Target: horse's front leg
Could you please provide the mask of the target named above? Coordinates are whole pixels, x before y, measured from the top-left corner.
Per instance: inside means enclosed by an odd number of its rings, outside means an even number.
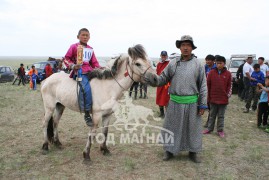
[[[109,155],[110,153],[110,152],[107,147],[107,143],[105,142],[107,142],[108,130],[109,123],[111,116],[112,115],[106,115],[108,116],[103,116],[103,120],[102,118],[103,122],[102,132],[104,136],[104,138],[105,138],[103,143],[100,145],[100,149],[103,153],[103,155]]]
[[[97,125],[94,125],[94,127],[90,127],[90,130],[88,134],[88,137],[85,149],[84,148],[83,154],[84,160],[89,161],[91,160],[90,155],[90,151],[92,143],[92,141],[93,141],[96,134]]]
[[[89,132],[87,141],[86,146],[83,152],[83,154],[84,160],[89,161],[91,160],[90,155],[90,151],[92,143],[92,140],[93,142],[95,135],[96,137],[96,133],[98,125],[99,122],[102,117],[101,115],[97,114],[93,114],[93,120],[94,126],[92,127],[90,127],[90,131]]]

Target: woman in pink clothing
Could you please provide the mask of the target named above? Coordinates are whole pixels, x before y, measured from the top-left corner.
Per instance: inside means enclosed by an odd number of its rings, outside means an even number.
[[[83,28],[79,30],[77,37],[79,40],[79,42],[71,45],[65,56],[65,61],[64,61],[67,67],[71,69],[76,71],[80,69],[81,67],[82,71],[82,80],[80,83],[79,101],[80,109],[84,110],[85,114],[84,118],[88,126],[92,126],[93,124],[92,119],[90,115],[90,111],[92,107],[92,96],[91,89],[88,76],[87,73],[91,72],[94,68],[99,68],[100,66],[96,58],[92,47],[91,47],[87,44],[90,38],[90,34],[88,30],[89,29]],[[83,64],[78,66],[77,61],[77,49],[78,45],[82,45],[83,47]],[[73,74],[72,71],[71,74]]]

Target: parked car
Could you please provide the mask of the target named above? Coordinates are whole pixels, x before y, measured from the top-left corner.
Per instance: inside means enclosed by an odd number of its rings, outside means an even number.
[[[15,75],[13,69],[9,66],[0,66],[0,82],[12,82],[14,79]]]
[[[233,89],[232,88],[233,92],[233,93],[237,93],[238,84],[236,82],[237,78],[236,80],[236,74],[238,69],[240,65],[244,63],[244,60],[246,60],[248,56],[252,56],[253,58],[253,60],[252,67],[253,65],[258,63],[258,60],[256,58],[256,54],[233,54],[232,56],[231,54],[230,62],[228,66],[228,70],[230,71],[232,75]]]
[[[49,63],[53,69],[54,65],[58,66],[57,65],[57,62],[55,61],[44,61],[42,62],[38,62],[31,65],[31,66],[34,65],[36,70],[38,71],[38,74],[37,83],[39,83],[44,80],[46,76],[45,75],[45,66]],[[29,76],[28,74],[31,67],[29,67],[27,66],[28,71],[27,69],[26,74],[28,76]]]
[[[170,53],[169,59],[172,60],[176,58],[180,58],[181,56],[181,54],[177,53],[172,53],[171,55]]]

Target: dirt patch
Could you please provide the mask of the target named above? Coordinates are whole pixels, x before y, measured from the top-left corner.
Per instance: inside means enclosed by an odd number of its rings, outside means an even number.
[[[82,152],[85,146],[88,130],[84,122],[82,114],[66,109],[60,122],[59,129],[59,136],[64,148],[59,150],[51,146],[48,155],[43,155],[41,151],[43,140],[42,118],[44,114],[40,91],[31,91],[28,86],[13,86],[10,84],[0,84],[0,179],[183,179],[187,178],[194,179],[269,179],[269,135],[256,127],[256,113],[242,114],[242,108],[245,104],[239,100],[234,94],[227,109],[225,124],[226,139],[221,139],[214,133],[203,137],[203,142],[202,163],[198,165],[191,162],[187,156],[187,152],[182,152],[172,160],[168,162],[162,162],[163,151],[161,146],[157,146],[153,144],[142,143],[132,144],[122,144],[117,141],[115,145],[108,145],[112,156],[103,156],[99,150],[99,146],[95,143],[92,148],[91,154],[92,162],[88,164],[83,163]],[[112,124],[126,115],[129,120],[133,118],[132,122],[146,122],[154,126],[162,126],[163,121],[157,117],[159,109],[155,104],[155,88],[149,88],[149,99],[143,99],[122,101],[123,106],[118,110],[117,118],[110,123]],[[113,127],[109,131],[115,134],[116,137],[120,136],[120,132]],[[142,128],[137,128],[137,132],[142,132]],[[207,114],[202,118],[205,123]]]

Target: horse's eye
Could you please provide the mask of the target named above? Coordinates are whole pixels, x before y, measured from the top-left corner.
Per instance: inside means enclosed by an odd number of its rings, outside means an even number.
[[[140,67],[142,65],[139,63],[135,63],[136,66]]]

